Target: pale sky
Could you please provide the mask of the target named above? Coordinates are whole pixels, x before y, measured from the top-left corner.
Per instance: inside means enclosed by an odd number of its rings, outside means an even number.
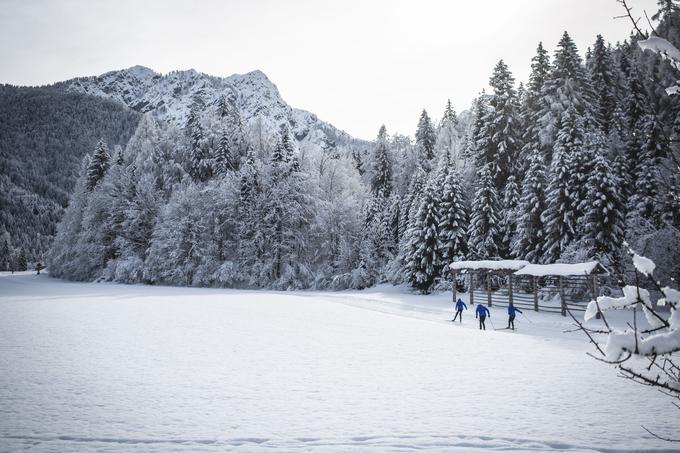
[[[337,0],[181,0],[143,1],[123,0],[0,0],[0,82],[22,85],[46,84],[79,76],[94,75],[139,64],[163,73],[190,68],[220,77],[260,69],[276,84],[283,98],[293,107],[306,109],[358,138],[373,139],[383,122],[391,132],[413,135],[421,110],[425,107],[433,118],[439,118],[449,97],[458,111],[468,108],[475,95],[488,85],[488,79],[497,60],[504,59],[518,81],[527,81],[532,57],[539,41],[552,53],[564,29],[570,32],[583,54],[599,32],[612,44],[629,36],[630,22],[612,18],[624,12],[615,0],[487,0],[483,1],[433,0]],[[650,16],[656,9],[656,0],[629,0],[638,15],[646,8]]]

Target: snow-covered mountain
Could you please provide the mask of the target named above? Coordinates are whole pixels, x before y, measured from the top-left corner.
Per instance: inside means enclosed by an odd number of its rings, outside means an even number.
[[[286,122],[295,137],[301,144],[307,142],[320,145],[334,144],[341,148],[367,147],[367,142],[356,139],[307,111],[293,108],[283,100],[275,84],[271,82],[263,72],[257,70],[244,74],[235,74],[228,77],[216,77],[192,70],[176,71],[163,75],[143,66],[135,66],[128,69],[112,71],[99,76],[77,78],[60,83],[67,91],[89,94],[116,100],[137,111],[144,113],[151,112],[160,118],[181,127],[185,124],[192,104],[212,105],[222,96],[236,107],[244,123],[262,122],[272,129],[276,129]]]

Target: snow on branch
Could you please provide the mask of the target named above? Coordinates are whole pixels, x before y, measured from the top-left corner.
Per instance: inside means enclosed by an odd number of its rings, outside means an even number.
[[[675,69],[680,70],[680,51],[671,43],[665,39],[657,36],[652,36],[647,39],[638,41],[639,47],[643,50],[650,50],[660,55],[664,58],[668,60]],[[680,86],[677,84],[666,88],[666,92],[669,96],[680,93]]]
[[[638,44],[642,50],[650,50],[670,59],[674,60],[676,65],[680,62],[680,51],[675,46],[665,39],[657,36],[652,36],[647,39],[638,41]]]
[[[656,267],[655,263],[651,260],[645,257],[633,253],[633,263],[637,271],[641,273],[646,276],[651,277]]]

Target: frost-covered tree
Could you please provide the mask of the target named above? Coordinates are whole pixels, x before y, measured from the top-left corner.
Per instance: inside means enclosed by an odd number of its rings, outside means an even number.
[[[388,198],[392,192],[392,180],[393,174],[391,158],[389,154],[387,132],[384,124],[379,131],[374,150],[368,163],[369,167],[371,190],[374,195],[379,197]]]
[[[125,213],[132,196],[130,192],[131,178],[131,171],[126,167],[124,159],[120,159],[111,166],[105,175],[90,194],[87,205],[83,214],[82,231],[79,237],[76,258],[80,263],[79,279],[95,279],[106,266],[108,262],[120,256],[119,243],[118,239],[124,233]]]
[[[443,182],[438,188],[439,195],[438,200],[439,213],[438,236],[438,246],[440,257],[440,264],[445,270],[447,265],[455,260],[464,258],[467,254],[467,226],[468,214],[464,199],[459,174],[450,168],[444,174]]]
[[[532,58],[531,69],[525,98],[521,105],[520,117],[523,130],[522,139],[523,145],[520,154],[520,159],[516,166],[518,175],[522,176],[526,172],[531,158],[537,152],[541,152],[546,158],[550,156],[550,151],[546,149],[541,140],[541,136],[542,130],[540,121],[542,113],[545,109],[544,102],[543,89],[550,73],[550,59],[547,51],[543,48],[542,43],[539,43],[536,51],[536,55]]]
[[[520,197],[519,188],[514,175],[510,175],[507,180],[504,190],[502,204],[502,214],[500,226],[501,241],[500,248],[500,252],[502,256],[510,256],[518,222],[518,208]]]
[[[403,235],[407,232],[412,215],[419,207],[419,200],[426,181],[426,177],[423,170],[419,169],[412,177],[406,193],[402,199],[400,209],[399,230]]]
[[[401,198],[397,195],[393,195],[386,202],[386,207],[381,220],[380,229],[381,246],[383,256],[393,258],[397,252],[401,233],[399,230],[399,223],[401,202]]]
[[[311,279],[305,249],[305,242],[314,212],[314,206],[307,175],[301,171],[298,160],[293,154],[293,150],[287,131],[285,129],[268,165],[263,168],[262,181],[262,223],[261,228],[266,241],[262,261],[263,270],[273,284],[278,287],[289,288],[304,287]]]
[[[495,92],[489,98],[489,108],[483,117],[483,125],[479,133],[481,138],[477,144],[480,159],[479,165],[489,167],[497,192],[502,190],[508,178],[513,172],[513,163],[517,158],[520,147],[519,114],[516,93],[514,86],[514,78],[504,62],[500,60],[495,67],[489,83]]]
[[[583,220],[580,222],[583,236],[581,240],[585,246],[587,255],[596,258],[606,265],[617,265],[620,260],[619,252],[624,238],[624,208],[619,191],[619,183],[604,153],[604,149],[595,150],[592,156],[594,160],[591,173],[587,183],[587,198],[582,202]]]
[[[588,73],[583,65],[576,46],[566,31],[559,42],[554,56],[552,70],[550,76],[543,86],[542,93],[544,100],[540,116],[541,139],[542,143],[551,149],[566,121],[561,117],[570,109],[575,110],[581,119],[584,128],[588,129],[598,126],[594,103],[594,94]],[[573,112],[568,115],[573,116]]]
[[[163,209],[154,229],[150,248],[146,263],[145,279],[152,283],[172,283],[185,286],[192,285],[194,276],[198,268],[202,263],[202,256],[205,251],[200,248],[205,244],[202,239],[206,232],[205,218],[202,211],[206,207],[201,203],[200,190],[196,185],[190,185],[175,192],[169,202]]]
[[[614,73],[614,67],[608,47],[606,45],[602,36],[598,34],[593,48],[591,56],[587,63],[595,96],[595,107],[599,122],[605,134],[609,132],[611,119],[614,112],[616,100],[614,90],[615,89],[616,77]]]
[[[470,222],[468,230],[470,254],[476,259],[493,259],[499,257],[500,232],[500,216],[501,212],[499,198],[489,166],[485,165],[477,172],[477,179],[476,192],[470,208]]]
[[[546,194],[547,206],[544,215],[545,235],[544,262],[555,262],[575,238],[580,212],[579,206],[582,200],[578,194],[580,187],[573,185],[579,183],[580,175],[573,162],[581,160],[576,158],[581,153],[584,145],[583,138],[582,122],[574,109],[569,109],[563,117],[563,125],[559,133],[553,149],[553,157],[548,176],[549,181]]]
[[[216,174],[225,174],[229,171],[234,171],[238,170],[239,162],[238,156],[235,156],[231,145],[229,136],[226,130],[224,130],[221,135],[219,141],[215,154],[214,163],[214,169]]]
[[[418,124],[415,136],[416,138],[416,146],[418,150],[418,154],[421,161],[421,165],[426,171],[430,171],[432,167],[431,162],[434,157],[434,151],[436,140],[436,134],[431,120],[427,112],[423,108]]]
[[[109,154],[107,145],[101,139],[96,146],[89,164],[87,171],[87,179],[86,190],[91,191],[95,188],[99,181],[103,178],[111,164],[111,158]]]
[[[70,279],[75,279],[75,275],[78,270],[80,263],[75,260],[80,235],[82,231],[83,214],[87,206],[88,194],[88,169],[90,165],[90,157],[86,154],[81,164],[81,170],[69,204],[58,226],[55,241],[49,253],[47,261],[52,276]]]
[[[447,102],[442,119],[443,123],[445,121],[453,125],[454,126],[456,126],[458,122],[458,119],[454,108],[453,107],[450,99],[448,99]]]
[[[512,249],[512,256],[535,263],[541,262],[543,254],[545,237],[545,229],[543,218],[546,205],[544,161],[541,153],[536,149],[529,157],[529,166],[522,187],[521,195],[517,209],[517,230]]]
[[[407,232],[408,238],[406,265],[406,270],[410,284],[424,293],[429,293],[439,273],[440,264],[439,259],[439,243],[438,239],[439,217],[436,189],[432,184],[428,184],[424,189],[418,210]]]
[[[278,164],[285,163],[289,163],[292,161],[294,153],[294,149],[290,139],[289,131],[287,126],[283,125],[280,132],[280,138],[275,147],[272,154],[271,158],[272,162]]]
[[[228,116],[230,113],[230,108],[227,100],[225,96],[223,95],[218,98],[217,105],[217,113],[220,118],[224,118]]]
[[[185,129],[189,139],[188,166],[187,168],[189,173],[195,181],[203,182],[209,179],[213,173],[213,163],[204,135],[204,131],[199,113],[197,104],[193,104],[190,110]]]
[[[238,210],[238,258],[243,269],[243,280],[253,286],[259,286],[265,283],[262,266],[265,244],[264,232],[261,227],[264,213],[261,207],[262,201],[262,183],[254,155],[250,153],[240,171],[240,184]]]
[[[450,163],[457,164],[460,156],[455,155],[458,147],[459,135],[457,128],[459,123],[456,113],[449,98],[447,102],[437,134],[437,139],[436,144],[440,158],[448,165]]]

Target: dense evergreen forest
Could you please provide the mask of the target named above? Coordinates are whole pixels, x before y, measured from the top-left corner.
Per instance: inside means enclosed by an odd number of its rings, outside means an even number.
[[[63,92],[53,87],[22,88],[5,85],[0,87],[0,270],[8,270],[12,264],[16,269],[24,268],[28,263],[41,260],[52,243],[57,223],[66,207],[78,173],[79,164],[85,154],[90,151],[102,136],[113,147],[126,145],[139,120],[139,114],[115,102],[95,97]]]
[[[339,152],[331,146],[301,147],[286,124],[273,133],[264,133],[257,123],[243,119],[236,104],[227,95],[209,103],[197,96],[185,123],[179,127],[146,113],[126,146],[117,150],[134,118],[112,107],[100,116],[124,115],[110,129],[91,127],[92,133],[104,138],[80,164],[80,174],[48,259],[52,275],[71,279],[207,286],[282,288],[362,288],[381,282],[406,283],[426,293],[447,277],[446,264],[459,259],[518,258],[540,263],[600,260],[616,279],[625,280],[627,269],[624,241],[665,269],[663,278],[680,277],[680,212],[677,138],[680,132],[678,97],[665,92],[679,78],[677,69],[660,55],[640,49],[636,35],[619,44],[607,44],[600,35],[582,55],[566,31],[550,53],[542,42],[537,45],[529,80],[518,83],[505,63],[499,60],[489,78],[490,92],[481,92],[469,110],[458,115],[448,101],[436,122],[424,110],[417,122],[415,138],[391,134],[382,126],[372,147]],[[657,33],[676,45],[680,44],[680,13],[672,2],[659,12]],[[56,164],[63,168],[77,156],[67,155]]]

